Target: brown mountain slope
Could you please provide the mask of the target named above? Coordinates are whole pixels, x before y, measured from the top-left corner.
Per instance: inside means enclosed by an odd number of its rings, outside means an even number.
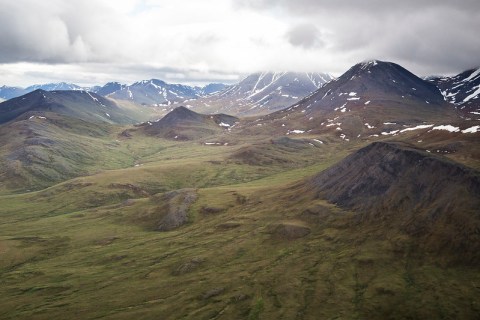
[[[308,189],[315,193],[316,197],[325,198],[341,207],[350,209],[358,213],[357,218],[359,223],[377,223],[386,224],[400,229],[410,235],[423,239],[421,245],[428,251],[439,253],[452,253],[457,259],[470,263],[480,264],[480,196],[480,172],[451,161],[445,158],[412,148],[402,143],[392,143],[378,142],[373,143],[351,155],[327,170],[315,176],[307,183]]]

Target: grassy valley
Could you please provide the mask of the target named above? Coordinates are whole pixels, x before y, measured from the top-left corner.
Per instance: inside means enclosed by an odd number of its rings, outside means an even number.
[[[313,144],[314,137],[297,138],[244,137],[225,131],[222,145],[205,145],[214,138],[180,142],[135,133],[129,138],[119,138],[120,130],[103,132],[101,142],[110,139],[112,146],[105,151],[105,161],[95,163],[101,171],[91,175],[68,180],[39,191],[0,197],[2,215],[0,248],[2,281],[1,319],[40,319],[65,318],[77,315],[83,318],[128,319],[135,318],[244,319],[394,318],[474,318],[480,310],[480,276],[475,266],[459,264],[449,256],[425,251],[417,238],[390,224],[358,223],[356,213],[316,197],[307,190],[299,192],[298,185],[365,145],[367,141]],[[186,218],[179,227],[163,232],[161,227],[169,218],[182,213]]]

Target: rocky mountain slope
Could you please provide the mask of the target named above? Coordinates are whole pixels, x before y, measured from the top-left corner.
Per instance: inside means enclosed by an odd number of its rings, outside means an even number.
[[[177,84],[169,84],[161,80],[155,79],[145,80],[136,82],[131,85],[124,86],[114,92],[107,94],[108,97],[121,100],[130,100],[139,104],[152,105],[156,104],[165,105],[169,105],[175,102],[180,102],[189,99],[193,99],[199,96],[198,92],[193,87]]]
[[[463,111],[468,117],[479,118],[480,112],[480,68],[475,68],[463,72],[455,76],[449,77],[432,77],[427,80],[433,83],[440,89],[446,100],[455,105],[457,109]]]
[[[204,113],[224,113],[243,116],[264,114],[285,108],[298,101],[305,96],[316,90],[325,83],[334,78],[331,75],[319,73],[306,73],[286,72],[280,73],[265,72],[252,74],[248,76],[237,84],[226,87],[224,90],[203,98],[186,102],[190,106],[196,111]]]
[[[476,253],[480,248],[478,231],[480,227],[480,197],[480,172],[464,166],[447,159],[401,143],[391,143],[377,142],[359,150],[335,165],[315,176],[308,183],[309,189],[321,198],[325,198],[339,206],[358,212],[358,221],[380,222],[399,227],[408,234],[426,239],[425,246],[439,254],[448,250],[450,254],[459,254],[465,262],[479,264],[480,260]]]

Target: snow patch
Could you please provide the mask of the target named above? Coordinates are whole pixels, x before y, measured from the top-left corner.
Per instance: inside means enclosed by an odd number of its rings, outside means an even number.
[[[476,98],[479,94],[480,96],[480,85],[477,86],[473,88],[476,89],[475,92],[474,92],[465,98],[464,98],[463,102],[466,102],[472,99],[472,98]]]
[[[326,125],[326,127],[335,126],[335,125],[339,126],[343,123],[330,123]]]
[[[480,126],[478,125],[476,126],[475,126],[465,129],[460,132],[464,133],[475,133],[480,131]]]
[[[477,69],[477,70],[472,73],[469,77],[463,80],[463,82],[465,82],[469,81],[474,78],[478,75],[480,74],[480,68]]]
[[[394,131],[386,132],[381,132],[382,135],[394,135],[398,133],[400,131],[398,130],[392,130]]]
[[[432,130],[445,130],[451,132],[456,132],[460,131],[460,129],[459,127],[455,127],[451,125],[441,125],[439,126],[433,127]]]
[[[415,127],[403,129],[399,132],[402,132],[403,134],[403,132],[416,130],[420,129],[424,129],[429,128],[433,126],[433,124],[429,125],[419,125]]]
[[[296,134],[301,134],[305,132],[304,130],[290,130],[286,133],[289,134],[291,133]]]
[[[372,129],[376,127],[368,124],[370,123],[366,123],[364,124],[368,129]]]

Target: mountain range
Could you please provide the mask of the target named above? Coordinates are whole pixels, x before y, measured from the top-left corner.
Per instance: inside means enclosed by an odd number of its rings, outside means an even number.
[[[267,130],[283,134],[308,132],[313,134],[330,133],[343,140],[360,139],[370,136],[401,134],[402,130],[423,125],[427,123],[452,124],[459,119],[454,108],[444,98],[437,87],[431,83],[421,79],[400,66],[391,62],[373,61],[358,63],[339,77],[329,82],[313,93],[288,108],[270,114],[243,125],[250,131],[259,132]]]
[[[9,87],[0,87],[0,98],[9,99],[30,92],[36,89],[42,89],[47,91],[56,90],[81,90],[90,91],[112,99],[132,102],[137,104],[155,106],[165,108],[165,111],[170,111],[177,106],[185,104],[200,112],[209,113],[226,113],[238,115],[245,115],[264,114],[287,107],[318,88],[325,83],[333,79],[332,75],[316,73],[305,73],[285,72],[281,73],[265,72],[250,75],[237,84],[228,86],[218,83],[212,83],[201,87],[176,84],[170,84],[158,79],[144,80],[128,85],[117,82],[111,82],[104,85],[90,88],[82,88],[76,85],[64,83],[31,86],[25,89]]]
[[[226,85],[219,83],[211,83],[202,87],[195,86],[195,87],[177,84],[169,84],[163,81],[156,79],[138,81],[130,85],[122,84],[118,82],[110,82],[102,86],[85,87],[81,87],[75,84],[62,82],[37,85],[33,85],[26,88],[5,86],[0,87],[0,98],[6,100],[20,96],[39,89],[46,91],[58,91],[79,90],[92,92],[104,96],[110,96],[113,98],[124,100],[130,100],[139,104],[170,104],[174,101],[182,101],[188,98],[194,98],[207,95],[222,90]]]
[[[114,99],[133,103],[160,107],[164,110],[164,114],[181,105],[187,105],[198,112],[209,113],[225,113],[244,116],[266,114],[289,107],[316,90],[326,83],[334,79],[332,75],[317,73],[304,73],[286,72],[282,73],[264,72],[249,75],[238,83],[233,85],[226,85],[218,83],[212,83],[202,87],[195,87],[177,84],[170,84],[158,79],[144,80],[128,85],[117,82],[110,82],[102,86],[96,86],[89,88],[83,88],[77,85],[63,82],[40,85],[33,85],[26,88],[4,86],[0,87],[0,99],[7,100],[38,89],[47,91],[62,90],[79,90],[90,91]],[[477,68],[465,71],[455,76],[447,77],[426,77],[427,81],[433,84],[440,90],[446,101],[454,104],[468,116],[478,115],[480,108],[480,74]],[[402,75],[397,75],[397,79],[387,76],[385,84],[377,83],[377,90],[389,89],[385,93],[394,91],[407,101],[415,97],[423,97],[429,102],[429,96],[435,104],[438,94],[430,92],[426,97],[424,92],[416,92],[419,78],[413,83],[398,83],[410,87],[411,91],[404,91],[395,84],[402,79]],[[359,66],[360,70],[351,70],[350,80],[356,79],[355,73],[368,68],[365,78],[371,73],[370,68],[380,62],[374,60],[366,62]],[[358,97],[352,96],[343,96],[344,104],[349,100],[351,106]],[[334,100],[329,91],[330,101],[336,103],[338,99]],[[322,104],[326,104],[327,100],[322,98]],[[357,92],[351,89],[348,94]],[[425,89],[425,83],[420,86]]]

